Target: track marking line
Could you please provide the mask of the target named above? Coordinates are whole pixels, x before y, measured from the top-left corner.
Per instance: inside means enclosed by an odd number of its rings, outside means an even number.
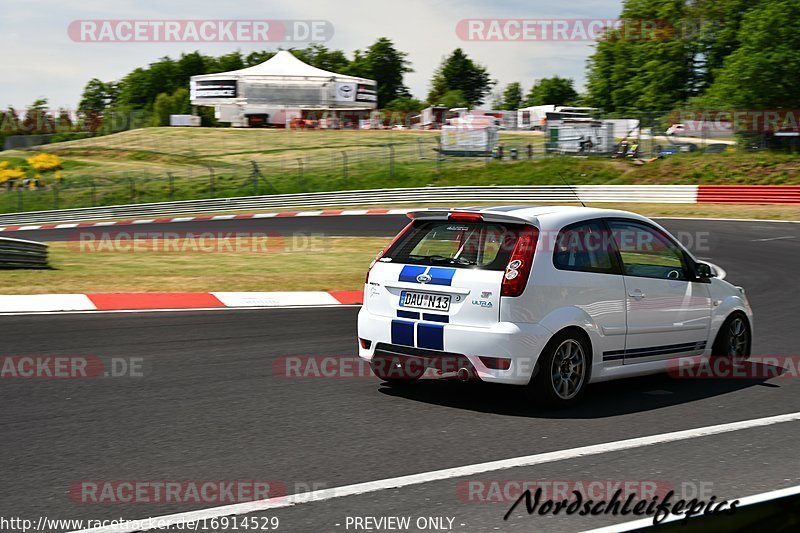
[[[779,240],[792,239],[797,238],[794,236],[781,236],[777,237],[767,238],[758,239],[754,239],[750,242],[763,242]]]
[[[89,310],[41,311],[30,311],[0,312],[0,316],[20,316],[43,315],[93,314],[134,313],[177,312],[190,312],[195,311],[199,312],[214,311],[235,311],[281,309],[303,309],[326,308],[358,308],[362,306],[361,304],[316,304],[314,305],[294,305],[272,306],[253,306],[231,307],[195,308],[175,308],[153,309]]]
[[[152,527],[139,527],[145,521],[81,530],[84,533],[124,533],[147,530],[172,526],[200,520],[232,515],[237,515],[289,507],[302,504],[393,489],[519,467],[525,467],[595,455],[731,432],[800,420],[800,412],[773,416],[623,440],[470,465],[332,488],[255,501],[179,513],[150,518]]]
[[[800,494],[800,485],[781,489],[775,490],[746,497],[738,498],[730,498],[729,501],[739,500],[738,510],[745,506],[757,504],[766,501]],[[651,517],[584,531],[583,533],[615,533],[631,531],[653,526],[653,520]],[[684,519],[684,514],[677,515],[671,514],[661,523],[664,524]]]
[[[656,220],[697,220],[712,221],[735,222],[752,222],[775,223],[800,223],[800,220],[789,220],[767,219],[739,218],[700,217],[690,217],[668,216],[655,216],[651,217],[648,217]]]

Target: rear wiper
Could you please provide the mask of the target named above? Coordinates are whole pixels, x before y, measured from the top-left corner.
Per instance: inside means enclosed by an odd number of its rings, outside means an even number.
[[[452,260],[446,257],[438,255],[428,256],[413,255],[409,255],[409,258],[417,261],[426,260],[433,262],[440,262],[438,263],[445,262],[450,263]]]

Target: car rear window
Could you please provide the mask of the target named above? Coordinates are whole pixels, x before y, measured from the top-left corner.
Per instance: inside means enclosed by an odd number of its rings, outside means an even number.
[[[477,222],[429,221],[417,221],[386,253],[381,260],[410,264],[433,266],[444,265],[453,267],[474,268],[489,270],[504,270],[515,245],[519,232],[525,225]]]

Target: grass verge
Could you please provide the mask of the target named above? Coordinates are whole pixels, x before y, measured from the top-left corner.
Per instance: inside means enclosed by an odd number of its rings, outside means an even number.
[[[81,248],[79,243],[51,243],[50,253],[52,270],[17,270],[0,272],[0,294],[34,294],[112,292],[185,292],[231,291],[353,290],[362,288],[366,269],[375,255],[388,241],[383,238],[333,237],[322,239],[302,239],[294,243],[289,236],[274,243],[241,239],[237,242],[214,240],[187,240],[170,246],[157,241],[150,247],[133,248],[124,244],[117,250]]]
[[[0,212],[10,212],[265,194],[423,186],[561,184],[565,180],[574,184],[800,184],[800,161],[795,154],[729,152],[718,154],[686,153],[640,165],[608,158],[543,157],[543,135],[501,134],[507,153],[513,148],[519,149],[522,161],[488,161],[451,157],[439,162],[434,151],[438,135],[434,132],[388,131],[307,131],[168,128],[147,128],[107,136],[47,145],[41,149],[64,158],[64,179],[57,191],[48,186],[38,191],[0,191]],[[17,164],[31,152],[8,151],[1,154],[0,159]],[[525,160],[526,147],[530,142],[538,158]],[[253,161],[258,165],[262,178],[253,180]]]

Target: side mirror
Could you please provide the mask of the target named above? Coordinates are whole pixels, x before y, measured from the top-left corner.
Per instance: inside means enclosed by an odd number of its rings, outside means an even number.
[[[695,264],[695,270],[698,278],[701,279],[707,280],[713,277],[713,273],[711,267],[705,263],[699,262]]]

